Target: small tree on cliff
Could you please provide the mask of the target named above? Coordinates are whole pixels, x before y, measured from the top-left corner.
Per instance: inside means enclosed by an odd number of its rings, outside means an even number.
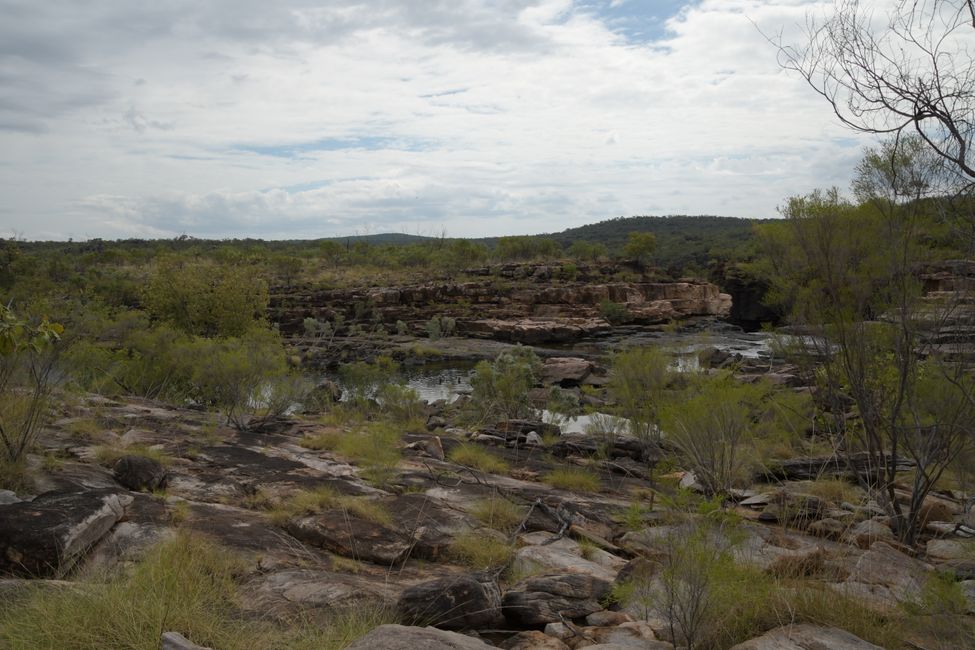
[[[627,243],[624,246],[622,253],[626,258],[633,259],[643,267],[649,266],[652,255],[656,249],[656,238],[654,234],[649,232],[629,232]]]

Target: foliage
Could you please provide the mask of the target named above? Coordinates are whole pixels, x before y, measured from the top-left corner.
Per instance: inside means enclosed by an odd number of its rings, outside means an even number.
[[[626,244],[623,248],[622,253],[624,257],[635,260],[644,266],[649,265],[652,255],[656,249],[656,238],[652,232],[629,232]]]
[[[13,471],[33,443],[38,431],[44,424],[50,411],[50,397],[55,379],[54,373],[59,341],[63,332],[63,327],[44,318],[35,323],[17,316],[9,307],[0,305],[0,439],[3,464]]]
[[[500,237],[497,243],[495,254],[498,259],[506,261],[523,260],[532,260],[540,258],[553,258],[560,255],[562,248],[555,240],[544,237],[520,236]]]
[[[670,358],[658,348],[649,346],[628,349],[614,354],[612,358],[612,368],[608,388],[609,394],[616,402],[621,416],[628,419],[630,430],[641,442],[647,448],[659,445],[658,413],[665,398],[665,392],[670,379]]]
[[[183,332],[204,336],[241,336],[257,324],[264,323],[268,301],[268,283],[260,277],[255,267],[236,264],[221,264],[209,261],[188,261],[170,258],[161,261],[150,276],[145,293],[145,306],[151,316],[168,321]]]
[[[614,325],[619,325],[624,324],[632,320],[632,315],[627,308],[625,304],[616,303],[607,299],[600,302],[599,307],[599,313],[605,320]]]
[[[535,384],[541,368],[541,362],[531,349],[520,347],[502,353],[491,363],[484,361],[477,364],[471,379],[472,392],[471,405],[477,416],[484,420],[504,420],[516,418],[530,418],[535,416],[535,409],[529,397],[530,391]]]
[[[605,244],[601,243],[582,240],[576,240],[568,247],[567,251],[570,257],[580,260],[596,262],[602,258],[608,257],[609,252]]]
[[[349,401],[361,407],[365,407],[368,400],[374,398],[381,387],[385,384],[393,382],[398,370],[398,365],[391,357],[381,356],[371,363],[359,361],[343,365],[340,371],[343,386],[347,392]]]
[[[965,364],[944,362],[936,343],[957,301],[957,296],[938,303],[926,299],[915,270],[941,256],[941,202],[922,201],[929,188],[919,147],[909,142],[891,142],[866,154],[855,183],[860,203],[856,205],[841,199],[835,190],[791,199],[781,225],[765,227],[760,234],[774,263],[773,286],[780,301],[791,307],[791,319],[812,333],[800,341],[807,348],[805,357],[820,360],[817,372],[822,400],[829,416],[824,421],[835,448],[867,452],[876,471],[864,477],[864,487],[886,508],[902,541],[912,544],[919,529],[921,504],[937,480],[972,441],[972,396],[975,390]],[[888,455],[909,457],[919,468],[913,477],[910,502],[904,507],[895,495],[896,463],[888,462]],[[847,404],[855,405],[856,419],[847,418]]]

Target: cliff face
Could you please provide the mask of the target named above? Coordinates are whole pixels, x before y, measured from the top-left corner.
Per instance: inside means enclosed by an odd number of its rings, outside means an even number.
[[[489,279],[460,282],[448,281],[417,285],[347,289],[318,289],[306,286],[275,290],[272,295],[271,316],[285,334],[301,333],[303,319],[309,317],[325,321],[341,314],[347,323],[381,323],[389,330],[399,321],[419,330],[433,317],[442,316],[455,318],[458,334],[528,343],[572,340],[611,328],[601,313],[601,305],[612,303],[624,308],[627,323],[652,324],[703,316],[727,316],[731,309],[731,297],[720,292],[716,285],[694,280],[671,282],[639,282],[605,281],[605,276],[591,269],[568,280],[560,267],[533,267],[522,265],[517,267],[519,275],[496,273]]]

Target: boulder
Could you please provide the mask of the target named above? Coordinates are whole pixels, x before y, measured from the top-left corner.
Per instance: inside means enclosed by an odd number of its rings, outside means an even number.
[[[164,632],[161,638],[161,650],[211,650],[210,648],[194,644],[181,634],[177,632]]]
[[[590,375],[594,368],[594,363],[585,359],[573,357],[553,357],[545,360],[541,370],[541,379],[544,384],[557,384],[566,388],[579,385]]]
[[[524,631],[506,640],[501,646],[504,650],[572,650],[568,646],[559,639],[539,631]]]
[[[410,587],[403,591],[397,604],[397,609],[403,621],[415,625],[430,624],[443,629],[472,629],[492,626],[501,620],[501,594],[498,585],[490,576],[473,574],[448,577],[426,582]]]
[[[315,515],[293,518],[285,524],[285,529],[293,536],[302,541],[331,551],[342,556],[387,565],[400,561],[410,549],[410,542],[397,532],[380,524],[358,517],[351,513],[336,509]]]
[[[454,632],[441,630],[431,627],[422,628],[391,624],[377,627],[345,649],[348,650],[491,650],[491,646],[477,639]]]
[[[520,625],[532,626],[561,621],[562,617],[571,618],[581,617],[603,609],[600,602],[610,590],[611,582],[583,574],[561,574],[529,577],[503,595],[502,601],[503,613],[510,622]]]
[[[824,512],[826,507],[824,502],[816,496],[805,494],[801,494],[784,491],[780,491],[774,494],[760,515],[759,520],[768,523],[779,523],[796,524],[806,523],[820,518]]]
[[[975,558],[975,541],[969,540],[965,541],[957,540],[935,539],[927,542],[926,549],[927,555],[931,558],[941,560],[958,560],[971,559]]]
[[[125,514],[125,508],[132,500],[131,496],[107,490],[93,490],[85,492],[51,492],[43,494],[33,500],[0,506],[0,573],[38,577],[63,575],[84,553],[104,536]]]
[[[885,518],[877,518],[862,521],[856,524],[846,533],[845,538],[849,543],[864,549],[870,548],[876,542],[890,542],[894,541],[895,537]]]
[[[772,630],[763,635],[733,646],[730,650],[884,650],[879,646],[872,644],[841,629],[810,624],[800,624],[780,627]]]
[[[22,501],[13,491],[7,490],[0,490],[0,506],[15,503]]]
[[[617,571],[625,564],[624,560],[598,548],[592,549],[587,553],[588,558],[584,558],[580,545],[571,539],[562,538],[550,543],[551,536],[541,531],[520,536],[519,541],[525,545],[516,552],[512,567],[515,572],[529,573],[538,566],[548,573],[582,573],[604,580],[611,581],[615,578]]]
[[[928,568],[923,563],[900,552],[884,542],[875,542],[857,561],[846,582],[848,593],[862,593],[875,604],[887,607],[895,602],[906,602],[915,599],[920,593],[929,574]]]
[[[165,484],[166,476],[166,470],[159,461],[147,457],[135,455],[126,455],[118,459],[113,466],[113,473],[116,480],[126,488],[135,491],[151,491],[159,489]]]

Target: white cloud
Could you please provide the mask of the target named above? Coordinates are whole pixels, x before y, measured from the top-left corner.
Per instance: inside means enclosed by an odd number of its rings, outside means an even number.
[[[359,232],[445,230],[458,236],[551,231],[618,215],[682,213],[769,217],[786,196],[818,186],[846,183],[860,144],[835,124],[829,112],[799,80],[776,67],[775,55],[751,21],[770,32],[792,29],[816,3],[793,0],[702,0],[668,21],[664,40],[635,42],[609,24],[596,9],[566,0],[430,2],[391,0],[368,2],[159,2],[149,11],[140,4],[101,2],[92,7],[0,1],[5,21],[0,37],[0,225],[30,237],[211,236],[315,237]]]

